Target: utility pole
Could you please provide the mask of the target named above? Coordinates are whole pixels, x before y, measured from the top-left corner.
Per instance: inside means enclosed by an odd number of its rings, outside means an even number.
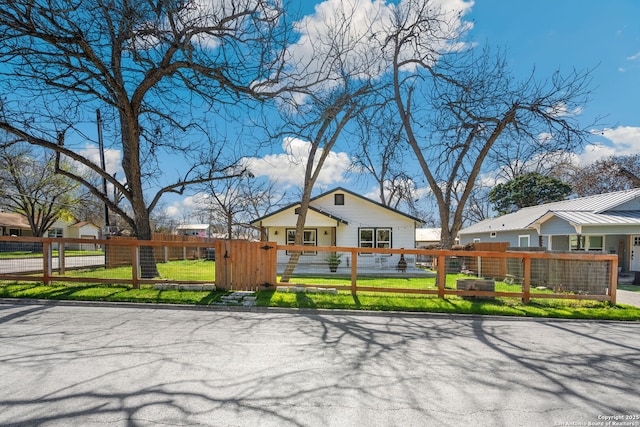
[[[102,132],[102,126],[100,110],[98,108],[96,111],[97,122],[98,136],[99,149],[100,155],[100,165],[105,174],[106,172],[105,157],[104,150],[104,146]],[[105,230],[107,230],[108,236],[110,233],[110,227],[108,207],[107,203],[105,201],[104,206],[104,212]],[[102,181],[103,193],[105,197],[108,197],[107,192],[107,182],[105,177],[103,175]]]

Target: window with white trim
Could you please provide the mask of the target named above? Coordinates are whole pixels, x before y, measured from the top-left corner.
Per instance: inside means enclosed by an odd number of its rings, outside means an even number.
[[[392,242],[392,228],[377,228],[359,228],[359,247],[364,248],[391,248]]]
[[[491,232],[490,233],[490,238],[496,238],[497,236],[497,232],[493,231]]]
[[[587,239],[587,248],[585,249],[592,251],[602,251],[604,248],[604,236],[600,235],[590,235]]]
[[[317,229],[304,229],[303,232],[303,240],[302,245],[307,246],[317,246]],[[286,229],[287,245],[295,245],[295,240],[296,234],[295,229]],[[302,255],[315,255],[317,251],[303,251]]]
[[[51,238],[62,238],[63,236],[63,229],[61,228],[52,228],[48,230],[48,237]]]
[[[570,250],[584,250],[585,248],[586,240],[584,235],[570,235],[569,238],[569,242]]]
[[[530,236],[528,235],[519,235],[518,238],[518,246],[521,247],[530,247]]]

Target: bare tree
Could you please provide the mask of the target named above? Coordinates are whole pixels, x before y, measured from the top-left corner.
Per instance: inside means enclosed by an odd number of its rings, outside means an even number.
[[[71,213],[74,206],[78,201],[78,184],[55,173],[53,157],[39,158],[30,146],[22,144],[10,146],[0,150],[0,203],[8,210],[19,213],[25,216],[30,226],[33,236],[42,237],[57,220]]]
[[[407,146],[401,124],[396,113],[388,102],[375,110],[365,112],[357,117],[358,128],[356,134],[359,140],[359,145],[355,146],[353,156],[355,169],[367,172],[369,176],[374,178],[378,188],[378,196],[380,201],[383,205],[398,209],[402,203],[413,213],[419,210],[414,206],[417,198],[415,182],[408,172],[404,163]]]
[[[282,196],[276,196],[273,183],[263,181],[259,182],[253,176],[246,176],[241,178],[207,183],[202,189],[203,200],[202,206],[196,210],[208,219],[208,224],[223,223],[228,238],[246,238],[250,236],[260,238],[255,228],[250,225],[252,219],[263,215],[270,210],[274,203],[278,203]]]
[[[410,146],[437,202],[441,226],[442,245],[450,248],[463,222],[464,212],[477,179],[495,149],[509,149],[502,141],[519,141],[532,144],[545,135],[547,151],[569,151],[581,144],[588,133],[579,127],[574,115],[585,104],[588,93],[589,72],[574,72],[564,76],[557,73],[547,80],[538,81],[533,73],[526,81],[517,81],[509,74],[507,65],[502,55],[485,50],[479,52],[470,45],[465,45],[458,27],[452,24],[459,15],[439,10],[426,0],[409,0],[396,9],[393,28],[386,41],[385,47],[392,57],[394,98]]]
[[[597,161],[595,163],[585,166],[574,166],[567,171],[568,181],[572,188],[573,192],[579,196],[584,196],[600,194],[608,192],[617,191],[640,187],[640,155],[636,154],[624,156],[610,156]]]
[[[73,172],[62,170],[58,172],[85,185],[97,197],[125,220],[139,239],[151,239],[150,215],[163,195],[171,192],[181,194],[187,186],[231,175],[227,173],[237,160],[225,156],[212,124],[219,115],[236,111],[239,103],[254,99],[263,100],[270,96],[264,88],[271,83],[269,76],[278,79],[286,33],[281,23],[282,10],[279,2],[268,0],[242,0],[211,2],[154,0],[137,2],[102,0],[63,0],[54,3],[17,0],[3,4],[0,14],[0,86],[7,95],[0,106],[0,127],[28,142],[49,149],[88,168],[118,190],[132,209],[127,210],[113,202],[100,188]],[[83,154],[76,141],[86,141],[86,131],[81,122],[90,119],[97,108],[103,108],[106,116],[113,117],[111,144],[122,151],[122,183]],[[152,253],[145,253],[142,261],[144,277],[157,275]],[[171,155],[185,165],[172,176],[172,168],[161,164],[163,155]]]
[[[363,17],[357,14],[358,3],[342,2],[331,16],[322,16],[321,31],[314,25],[304,28],[308,35],[290,49],[288,57],[292,60],[291,68],[298,70],[289,77],[295,82],[291,85],[298,88],[294,96],[283,97],[281,112],[284,125],[272,137],[277,140],[285,138],[296,138],[309,142],[309,151],[303,161],[304,173],[296,225],[295,243],[302,246],[304,227],[313,189],[329,155],[349,123],[365,109],[374,106],[377,100],[373,95],[380,89],[379,71],[379,55],[367,42],[371,34],[368,26],[355,22],[357,18],[375,21],[376,16]],[[281,279],[284,283],[288,280],[299,259],[300,253],[292,250],[290,258]]]

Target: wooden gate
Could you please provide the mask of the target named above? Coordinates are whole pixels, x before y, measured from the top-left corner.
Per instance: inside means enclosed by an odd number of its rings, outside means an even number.
[[[276,265],[277,255],[276,244],[267,242],[252,242],[241,240],[217,240],[215,244],[216,270],[215,281],[216,287],[220,289],[253,291],[275,285],[277,277]]]

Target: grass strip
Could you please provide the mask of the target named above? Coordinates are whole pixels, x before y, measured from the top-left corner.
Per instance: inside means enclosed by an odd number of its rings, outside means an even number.
[[[349,292],[341,292],[337,294],[287,293],[270,290],[256,292],[258,306],[267,307],[366,310],[445,313],[575,319],[640,321],[640,308],[622,305],[613,306],[607,302],[580,300],[556,300],[552,299],[536,300],[524,305],[518,298],[477,299],[453,296],[443,299],[431,296],[398,294],[360,293],[355,299]],[[198,305],[208,305],[220,303],[221,297],[231,292],[219,291],[156,290],[150,285],[142,285],[141,289],[134,289],[129,285],[96,285],[56,284],[49,286],[31,283],[10,283],[0,285],[0,298],[25,298],[63,300],[127,302]]]

